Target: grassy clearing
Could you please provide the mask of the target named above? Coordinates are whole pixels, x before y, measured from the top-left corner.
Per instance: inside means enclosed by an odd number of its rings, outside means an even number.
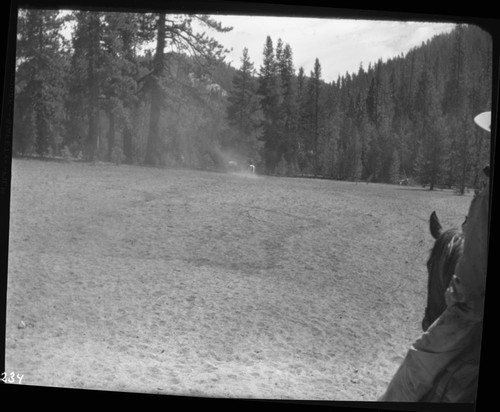
[[[431,192],[418,188],[322,180],[282,178],[123,166],[56,163],[17,159],[13,161],[11,208],[7,320],[6,369],[24,375],[24,384],[192,395],[270,398],[373,400],[382,393],[413,339],[418,336],[425,303],[426,280],[425,262],[433,240],[428,231],[428,216],[435,209],[445,227],[462,223],[472,196],[456,196],[450,191]]]

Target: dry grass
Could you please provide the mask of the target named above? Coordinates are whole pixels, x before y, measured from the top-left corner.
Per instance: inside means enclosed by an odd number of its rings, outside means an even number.
[[[410,342],[419,335],[425,301],[426,279],[425,262],[433,240],[428,231],[428,216],[435,209],[445,226],[460,224],[467,212],[470,196],[459,197],[448,191],[428,192],[417,188],[306,179],[292,179],[107,165],[71,164],[13,160],[7,314],[6,369],[24,375],[22,384],[223,397],[352,400],[374,400],[381,394],[405,354]]]

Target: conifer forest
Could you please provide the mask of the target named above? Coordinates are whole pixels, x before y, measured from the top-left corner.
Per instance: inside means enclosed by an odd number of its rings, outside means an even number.
[[[224,62],[226,48],[210,36],[210,32],[229,32],[231,28],[222,26],[215,16],[141,13],[38,10],[25,8],[18,15],[16,59],[13,146],[13,156],[39,156],[77,161],[99,161],[172,168],[226,171],[229,159],[245,168],[251,161],[259,174],[317,177],[339,180],[396,183],[403,180],[430,188],[454,188],[459,194],[480,185],[483,167],[490,161],[490,142],[472,121],[476,114],[491,109],[492,69],[492,42],[488,33],[476,26],[459,24],[450,32],[438,35],[406,53],[385,61],[380,60],[331,82],[323,81],[321,63],[317,58],[311,73],[295,66],[293,50],[286,39],[268,37],[262,47],[262,61],[251,61],[247,49],[243,50],[239,67],[234,67]]]

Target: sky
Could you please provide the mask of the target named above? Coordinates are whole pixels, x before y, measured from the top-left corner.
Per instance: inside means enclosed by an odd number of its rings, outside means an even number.
[[[357,73],[361,63],[366,70],[370,62],[375,64],[380,58],[384,61],[398,55],[404,54],[414,47],[419,46],[427,40],[440,33],[449,32],[456,26],[452,23],[410,22],[334,19],[245,16],[226,16],[218,15],[212,17],[226,26],[232,26],[233,30],[225,34],[207,30],[207,35],[215,38],[227,48],[233,50],[226,56],[226,61],[236,68],[241,67],[241,58],[244,46],[248,48],[250,58],[258,72],[263,60],[263,52],[266,36],[270,35],[275,47],[279,38],[292,49],[294,66],[296,71],[302,66],[307,76],[312,71],[315,59],[318,58],[322,69],[322,79],[328,82],[336,81],[339,76],[344,76],[346,72]]]

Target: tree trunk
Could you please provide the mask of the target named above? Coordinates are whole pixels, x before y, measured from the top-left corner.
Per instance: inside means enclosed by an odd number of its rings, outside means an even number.
[[[94,13],[89,13],[89,32],[88,55],[88,81],[89,93],[88,110],[89,126],[85,149],[87,157],[89,161],[95,161],[97,149],[98,126],[99,112],[99,104],[98,100],[99,92],[99,87],[97,75],[97,66],[99,43],[99,16]]]
[[[108,141],[108,161],[113,161],[112,152],[115,145],[115,118],[112,108],[108,113],[109,120]]]
[[[46,102],[44,100],[42,80],[35,80],[34,83],[36,86],[34,95],[36,104],[34,104],[36,124],[36,147],[38,155],[44,155],[48,148],[48,141],[49,139],[45,124],[48,120],[44,114]],[[43,39],[44,35],[43,26],[43,18],[39,19],[38,36],[38,51],[41,57],[43,54]],[[37,71],[38,72],[42,71],[40,66]]]
[[[124,131],[123,132],[123,151],[125,158],[125,162],[129,164],[133,164],[135,159],[134,158],[133,136],[132,131],[129,127],[125,127]]]
[[[162,101],[162,91],[160,85],[164,70],[164,54],[166,29],[165,22],[165,14],[159,14],[157,30],[157,41],[153,72],[150,79],[151,101],[148,138],[146,155],[144,163],[148,165],[157,166],[160,162],[160,145],[161,141],[160,132],[160,120]]]
[[[158,90],[159,86],[157,81],[155,81],[151,91],[151,103],[148,135],[146,156],[144,163],[147,165],[158,166],[160,161],[159,151],[160,147],[159,124],[161,109],[161,94]]]

